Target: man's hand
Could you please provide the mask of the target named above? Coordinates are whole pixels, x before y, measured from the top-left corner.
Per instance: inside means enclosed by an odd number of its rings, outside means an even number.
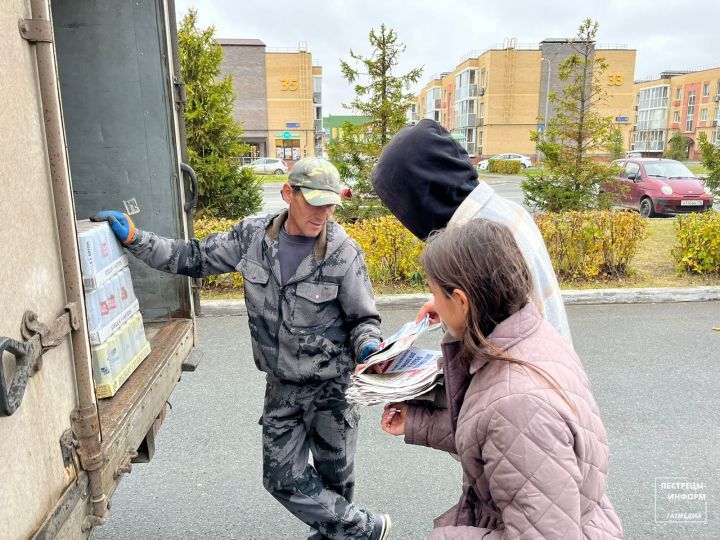
[[[128,215],[120,212],[109,210],[104,210],[89,218],[94,222],[107,221],[116,236],[122,244],[127,245],[132,241],[135,233],[135,227],[133,222]]]
[[[380,346],[380,342],[370,342],[362,347],[359,354],[357,358],[357,363],[362,364],[367,357],[378,350],[379,350]]]
[[[416,323],[420,323],[427,313],[431,316],[429,320],[430,324],[435,324],[441,322],[438,314],[435,309],[434,303],[434,299],[432,298],[421,307],[416,317]]]
[[[408,407],[405,403],[390,403],[385,406],[381,419],[381,428],[386,432],[392,435],[398,436],[405,434],[405,423]]]

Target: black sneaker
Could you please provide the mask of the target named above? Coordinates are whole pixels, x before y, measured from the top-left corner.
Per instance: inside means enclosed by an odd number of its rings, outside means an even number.
[[[389,514],[379,514],[376,518],[373,530],[373,534],[372,536],[373,540],[385,540],[390,538],[390,534],[392,526],[391,520]]]

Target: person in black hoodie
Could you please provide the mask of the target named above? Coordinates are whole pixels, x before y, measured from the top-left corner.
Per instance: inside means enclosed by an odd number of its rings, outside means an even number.
[[[486,183],[478,180],[478,175],[467,153],[440,124],[430,119],[423,119],[414,126],[401,129],[383,150],[372,174],[372,183],[377,194],[390,211],[417,237],[424,241],[433,231],[461,224],[471,219],[482,218],[501,223],[510,227],[532,273],[534,289],[532,298],[540,312],[566,339],[570,340],[570,332],[557,280],[542,236],[529,213],[521,206],[500,196]],[[418,321],[427,313],[439,321],[431,299],[418,313]]]

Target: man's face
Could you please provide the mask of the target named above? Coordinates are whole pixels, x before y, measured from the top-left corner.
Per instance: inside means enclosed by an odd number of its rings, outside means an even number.
[[[285,225],[287,232],[291,235],[311,237],[317,237],[325,227],[328,220],[334,211],[335,205],[329,205],[315,206],[308,203],[303,196],[302,191],[298,188],[293,189],[289,184],[284,184],[282,191],[283,199],[289,204],[289,214]]]

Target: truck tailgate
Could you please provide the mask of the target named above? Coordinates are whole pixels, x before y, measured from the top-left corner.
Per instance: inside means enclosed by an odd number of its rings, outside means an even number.
[[[98,406],[102,439],[102,452],[105,457],[102,476],[104,492],[110,496],[116,487],[119,469],[128,463],[148,432],[152,428],[158,414],[162,410],[181,374],[181,366],[194,345],[193,321],[189,319],[172,319],[164,322],[145,323],[145,331],[151,346],[151,353],[138,367],[113,398],[99,400]]]

